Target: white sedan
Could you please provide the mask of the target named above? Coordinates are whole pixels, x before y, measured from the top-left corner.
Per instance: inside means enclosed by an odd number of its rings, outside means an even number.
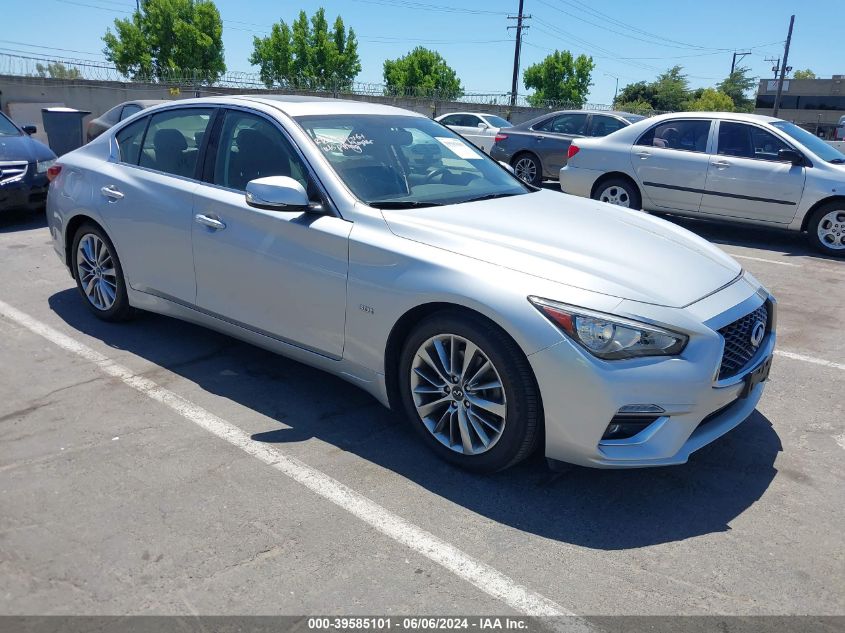
[[[435,120],[448,127],[468,140],[489,154],[494,143],[496,136],[501,129],[512,127],[511,123],[505,119],[494,114],[466,112],[458,112],[440,115]]]
[[[734,113],[686,113],[659,116],[641,121],[603,138],[579,139],[570,146],[567,165],[560,170],[560,185],[565,192],[635,209],[785,228],[794,231],[805,231],[814,247],[828,255],[845,256],[845,155],[809,132],[787,121],[759,115]]]

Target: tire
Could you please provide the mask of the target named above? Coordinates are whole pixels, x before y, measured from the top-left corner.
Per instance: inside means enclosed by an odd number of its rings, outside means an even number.
[[[406,341],[399,360],[399,396],[405,413],[426,444],[442,459],[467,470],[480,473],[491,473],[505,469],[523,460],[533,452],[539,441],[543,416],[539,392],[528,361],[518,346],[508,335],[480,317],[445,310],[420,321]],[[452,375],[448,384],[441,379],[447,368],[440,358],[448,358],[457,375]],[[478,349],[472,352],[466,370],[462,371],[469,344]],[[443,357],[437,354],[436,340],[442,343]],[[490,361],[491,367],[485,368],[484,359]],[[428,362],[423,350],[428,350]]]
[[[641,210],[642,204],[641,197],[638,188],[629,181],[621,178],[612,178],[600,183],[595,189],[592,198],[601,201],[618,206],[635,210]]]
[[[87,222],[79,227],[74,235],[70,257],[74,277],[77,283],[77,288],[86,305],[93,314],[104,321],[115,322],[128,320],[136,313],[129,304],[123,272],[115,247],[107,235],[95,224]],[[90,294],[85,291],[88,287]]]
[[[538,158],[533,154],[529,152],[523,152],[516,155],[513,159],[511,163],[518,178],[529,184],[538,187],[542,184],[543,178],[542,166]]]
[[[814,211],[807,224],[808,238],[812,246],[817,250],[825,254],[837,257],[845,257],[845,201],[839,200],[834,200],[823,205]]]

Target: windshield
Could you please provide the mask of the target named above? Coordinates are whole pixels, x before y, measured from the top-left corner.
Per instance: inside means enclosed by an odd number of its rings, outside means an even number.
[[[368,205],[381,208],[409,208],[461,203],[482,198],[501,197],[529,193],[531,189],[479,150],[446,128],[427,118],[412,116],[347,114],[343,115],[303,116],[295,118],[327,159],[339,176],[356,196]]]
[[[779,121],[771,123],[771,125],[788,135],[803,145],[821,159],[827,162],[838,164],[845,163],[845,155],[823,140],[800,127],[786,121]]]
[[[0,113],[0,137],[5,136],[18,136],[22,134],[16,125],[1,112]]]
[[[495,115],[485,115],[486,119],[492,126],[502,128],[512,127],[512,123],[511,123],[505,119]]]

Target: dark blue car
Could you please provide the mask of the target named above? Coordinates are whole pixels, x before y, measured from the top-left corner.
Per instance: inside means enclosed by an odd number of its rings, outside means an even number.
[[[29,136],[36,131],[34,126],[20,127],[0,111],[0,212],[13,209],[36,210],[43,210],[46,202],[48,186],[47,170],[56,160],[56,154],[44,144]]]

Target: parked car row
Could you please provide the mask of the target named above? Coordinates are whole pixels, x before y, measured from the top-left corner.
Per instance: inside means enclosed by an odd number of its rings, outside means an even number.
[[[57,158],[55,154],[50,148],[30,136],[37,131],[34,125],[19,126],[0,111],[0,212],[15,209],[35,210],[43,208],[46,201],[48,189],[47,171]]]
[[[542,446],[547,459],[609,469],[676,464],[741,423],[754,409],[763,392],[776,340],[776,301],[765,288],[724,252],[689,231],[654,216],[528,185],[460,135],[422,115],[384,105],[306,97],[231,96],[184,100],[140,111],[51,166],[47,218],[55,250],[75,280],[81,298],[94,315],[108,321],[124,320],[141,308],[202,324],[341,376],[406,416],[425,443],[445,460],[474,471],[491,472],[514,465]],[[587,115],[582,132],[599,122]]]

